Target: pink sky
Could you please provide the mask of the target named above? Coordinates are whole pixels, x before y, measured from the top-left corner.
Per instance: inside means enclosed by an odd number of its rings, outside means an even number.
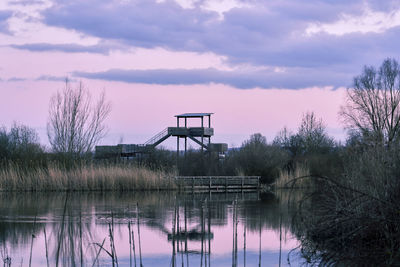
[[[107,98],[112,103],[112,110],[106,122],[110,131],[101,143],[106,144],[116,144],[122,139],[124,143],[143,143],[152,136],[166,127],[176,125],[176,119],[173,115],[189,112],[213,112],[212,125],[215,130],[214,142],[225,142],[232,146],[238,146],[253,133],[260,133],[266,136],[268,141],[272,141],[277,132],[285,126],[295,131],[299,124],[303,113],[313,111],[326,123],[328,133],[338,139],[343,139],[343,134],[337,113],[344,98],[344,89],[335,90],[315,88],[299,90],[284,90],[280,89],[270,90],[255,89],[251,90],[239,90],[220,84],[183,86],[179,85],[161,85],[129,84],[121,82],[114,82],[83,80],[86,87],[90,89],[95,98],[104,88]],[[48,115],[48,105],[51,95],[64,86],[62,82],[38,81],[0,83],[0,88],[3,97],[0,98],[0,120],[4,125],[9,126],[15,121],[34,127],[39,132],[42,143],[47,144],[46,132],[45,128]]]
[[[101,144],[141,143],[166,127],[175,125],[174,115],[189,112],[213,112],[214,142],[227,142],[231,146],[238,146],[253,133],[262,133],[270,142],[284,125],[296,132],[303,113],[312,111],[326,124],[328,134],[339,140],[345,140],[345,133],[337,114],[344,101],[345,88],[351,86],[352,78],[360,73],[364,64],[379,65],[385,57],[399,58],[397,45],[400,27],[400,8],[392,3],[358,0],[348,3],[314,0],[306,2],[286,1],[273,2],[232,0],[163,0],[114,0],[112,6],[98,0],[79,1],[75,0],[67,1],[51,0],[33,1],[5,0],[0,3],[0,124],[9,128],[14,121],[33,127],[38,131],[41,143],[48,144],[46,133],[49,99],[55,92],[63,87],[62,79],[66,77],[83,82],[95,97],[104,89],[113,108],[107,120],[109,132]]]

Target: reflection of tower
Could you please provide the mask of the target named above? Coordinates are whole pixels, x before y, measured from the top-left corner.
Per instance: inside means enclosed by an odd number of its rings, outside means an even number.
[[[189,255],[200,255],[200,266],[210,266],[211,243],[211,239],[213,239],[213,234],[211,231],[211,213],[206,201],[205,208],[203,204],[200,209],[200,216],[199,220],[200,224],[193,227],[189,227],[187,217],[186,203],[183,210],[184,219],[183,217],[184,225],[184,230],[182,230],[179,204],[175,205],[174,216],[172,223],[172,229],[171,233],[168,233],[168,241],[172,241],[172,257],[171,262],[172,266],[176,266],[177,263],[176,258],[177,254],[181,255],[182,266],[184,266],[184,256],[186,256],[187,267],[189,264]],[[201,241],[201,250],[189,249],[190,242],[197,242]],[[204,208],[208,209],[208,216],[205,216]],[[208,232],[206,229],[206,218],[208,221]]]

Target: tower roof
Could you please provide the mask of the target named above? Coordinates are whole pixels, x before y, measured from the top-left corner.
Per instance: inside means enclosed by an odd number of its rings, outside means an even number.
[[[196,118],[196,117],[198,118],[206,116],[209,116],[215,113],[185,113],[183,114],[175,115],[175,117],[182,118]]]

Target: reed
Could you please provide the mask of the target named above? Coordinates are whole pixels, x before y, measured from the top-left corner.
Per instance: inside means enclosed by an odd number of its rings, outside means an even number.
[[[9,191],[116,191],[139,190],[170,190],[176,188],[173,177],[176,176],[171,172],[166,172],[162,170],[152,170],[143,166],[129,165],[99,165],[89,164],[73,168],[66,169],[56,164],[49,164],[48,168],[40,168],[28,171],[13,163],[6,168],[0,170],[0,190]]]
[[[294,170],[290,171],[281,169],[279,172],[279,175],[274,184],[276,188],[309,188],[313,186],[313,184],[312,179],[306,178],[310,176],[310,171],[307,165],[301,163],[297,163],[295,166]],[[295,179],[299,177],[304,177],[304,179]]]

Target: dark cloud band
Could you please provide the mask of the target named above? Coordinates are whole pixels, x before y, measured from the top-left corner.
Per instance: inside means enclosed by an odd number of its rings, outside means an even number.
[[[69,53],[91,53],[104,54],[108,54],[113,47],[108,45],[98,45],[86,46],[75,44],[58,44],[38,43],[34,43],[35,44],[12,45],[9,46],[16,49],[26,50],[36,52],[44,52],[53,51]]]
[[[114,69],[103,72],[76,72],[72,74],[76,77],[133,83],[155,84],[166,85],[181,85],[210,84],[212,83],[228,85],[240,89],[244,89],[261,88],[266,89],[279,88],[298,89],[315,86],[334,86],[332,87],[347,86],[337,81],[351,79],[345,74],[326,73],[324,77],[312,70],[303,69],[289,70],[285,72],[264,71],[224,71],[210,68],[208,69],[191,69],[193,70],[182,69],[168,70],[164,69],[150,70],[124,70]]]

